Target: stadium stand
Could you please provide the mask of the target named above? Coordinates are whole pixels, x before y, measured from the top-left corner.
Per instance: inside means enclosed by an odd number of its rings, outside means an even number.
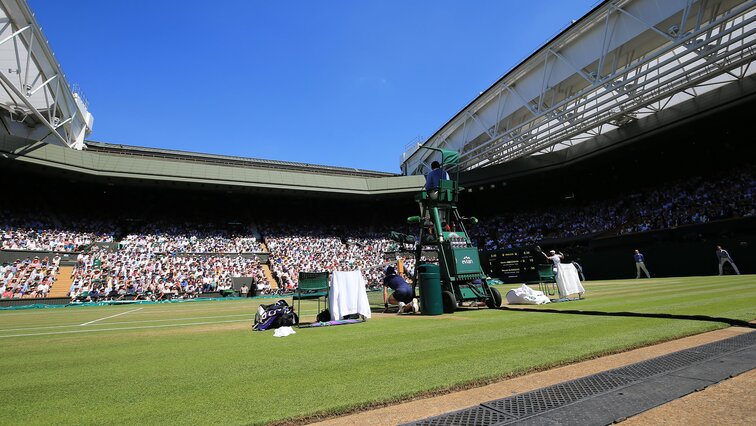
[[[78,248],[92,246],[78,254],[75,267],[58,267],[59,258],[26,257],[3,267],[3,294],[12,298],[68,295],[74,300],[193,297],[200,293],[230,288],[231,277],[249,276],[261,294],[280,289],[293,292],[300,272],[364,269],[370,286],[380,286],[383,265],[395,244],[380,235],[388,235],[390,227],[372,233],[369,226],[356,224],[348,227],[310,223],[290,223],[264,222],[260,227],[265,244],[261,244],[249,230],[235,231],[188,222],[178,225],[156,222],[138,227],[119,239],[113,234],[117,224],[91,220],[85,229],[74,224],[70,229],[50,227],[41,222],[27,223],[5,210],[2,231],[4,248],[29,248],[65,251],[71,250],[70,241]],[[742,167],[712,176],[676,180],[642,188],[629,196],[615,197],[577,206],[567,204],[550,206],[550,211],[522,210],[484,220],[474,230],[483,250],[517,247],[581,236],[592,238],[653,231],[721,220],[756,216],[753,200],[756,184],[753,167]],[[269,249],[269,264],[261,265],[255,256],[245,258],[240,254],[256,252]],[[103,250],[92,241],[117,241],[117,250]],[[409,259],[403,266],[410,272],[415,267]]]
[[[147,297],[154,298],[191,297],[199,293],[229,288],[233,277],[248,276],[261,294],[295,290],[299,272],[363,269],[371,287],[380,286],[383,264],[396,259],[386,254],[397,248],[386,236],[400,224],[377,226],[357,220],[347,225],[337,223],[325,224],[320,217],[308,221],[291,217],[279,222],[266,217],[257,227],[178,219],[156,218],[147,223],[133,222],[129,230],[123,230],[127,225],[84,215],[75,219],[59,212],[54,216],[43,211],[24,221],[30,214],[24,208],[14,211],[6,208],[2,214],[1,232],[4,251],[24,249],[66,253],[79,248],[75,267],[59,267],[60,258],[21,258],[2,268],[4,294],[14,298],[67,295],[74,299],[92,299],[92,289],[99,298]],[[746,165],[711,174],[671,180],[641,187],[629,194],[594,200],[577,205],[566,202],[551,204],[547,210],[537,206],[485,218],[472,231],[482,250],[507,249],[563,240],[591,239],[642,233],[756,216],[753,199],[756,183],[753,166]],[[240,256],[253,253],[269,254],[269,260],[261,265],[256,256]],[[117,243],[116,250],[101,249],[97,242]],[[409,259],[403,266],[412,272],[414,266]]]
[[[415,264],[389,237],[390,231],[414,233],[403,220],[418,213],[411,195],[402,193],[375,196],[250,190],[237,192],[215,186],[107,179],[5,162],[0,174],[8,184],[4,189],[6,198],[15,200],[0,210],[1,261],[10,264],[28,258],[62,255],[64,264],[48,279],[50,296],[64,290],[77,296],[95,286],[109,298],[136,297],[141,284],[142,297],[187,297],[235,284],[234,277],[247,276],[262,294],[294,290],[299,272],[363,269],[370,287],[380,287],[383,266],[402,257],[409,276]],[[722,142],[697,127],[687,131],[700,134],[705,142],[695,150],[686,150],[685,136],[665,141],[666,134],[547,172],[535,170],[507,179],[507,186],[470,185],[460,197],[465,213],[482,219],[471,230],[485,261],[487,252],[542,244],[560,248],[573,260],[577,257],[591,279],[623,277],[615,262],[640,243],[651,261],[678,256],[652,268],[661,276],[714,273],[717,264],[707,269],[706,258],[713,258],[713,241],[730,247],[742,270],[748,271],[751,246],[740,244],[753,234],[755,182],[752,149],[744,140],[732,139]],[[38,285],[3,275],[4,294],[19,298],[39,297]],[[68,184],[62,189],[46,186],[51,175]],[[194,276],[184,276],[184,265],[198,268]],[[68,271],[80,254],[87,261]],[[128,281],[132,273],[141,277],[141,282]]]
[[[474,230],[480,248],[487,250],[507,249],[539,244],[544,240],[556,241],[566,238],[584,236],[610,236],[673,228],[688,225],[707,223],[711,221],[756,216],[754,197],[756,191],[756,177],[753,166],[745,166],[707,177],[697,176],[638,189],[632,193],[578,205],[565,203],[553,205],[546,211],[537,209],[515,210],[509,214],[485,218]]]

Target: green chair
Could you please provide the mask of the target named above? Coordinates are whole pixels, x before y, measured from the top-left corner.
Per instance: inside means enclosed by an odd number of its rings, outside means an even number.
[[[291,299],[297,301],[297,314],[301,317],[301,309],[300,311],[301,300],[307,300],[316,299],[318,302],[318,308],[317,312],[321,313],[320,304],[320,299],[324,297],[324,306],[328,308],[329,289],[329,272],[300,272],[298,286],[295,293]]]
[[[545,294],[551,296],[555,295],[557,291],[555,276],[552,265],[548,264],[538,264],[537,266],[539,290]]]
[[[439,183],[439,191],[438,200],[441,202],[457,202],[457,196],[458,190],[457,181],[453,180],[441,180]]]

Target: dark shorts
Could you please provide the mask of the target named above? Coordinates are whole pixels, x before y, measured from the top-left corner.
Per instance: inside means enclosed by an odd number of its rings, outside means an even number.
[[[413,298],[412,293],[412,287],[407,286],[400,287],[392,293],[393,296],[398,302],[411,303]]]

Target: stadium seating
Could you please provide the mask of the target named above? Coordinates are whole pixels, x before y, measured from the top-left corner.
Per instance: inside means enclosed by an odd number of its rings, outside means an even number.
[[[216,289],[235,276],[253,276],[253,283],[268,292],[295,291],[301,271],[362,270],[370,287],[380,287],[387,253],[396,250],[395,244],[387,238],[391,229],[403,229],[384,223],[380,227],[356,217],[350,224],[330,223],[321,219],[308,221],[264,216],[256,223],[232,225],[228,222],[213,223],[200,219],[172,219],[161,216],[131,223],[97,215],[95,209],[87,208],[70,215],[50,208],[30,210],[21,201],[0,210],[0,244],[11,265],[3,266],[3,287],[11,289],[12,296],[25,298],[69,294],[72,298],[95,287],[110,297],[143,297],[148,294],[169,297]],[[635,188],[633,193],[614,194],[607,198],[588,199],[579,203],[555,202],[543,207],[516,207],[482,219],[479,224],[468,229],[480,249],[496,250],[540,244],[545,240],[605,237],[756,216],[754,166],[741,166],[717,174],[656,183],[652,186]],[[19,250],[36,250],[42,253],[74,253],[78,265],[69,270],[50,259],[39,264]],[[49,292],[39,292],[42,281],[50,287]],[[266,254],[261,265],[253,253]],[[13,266],[17,252],[19,263]],[[413,266],[408,262],[409,275]]]

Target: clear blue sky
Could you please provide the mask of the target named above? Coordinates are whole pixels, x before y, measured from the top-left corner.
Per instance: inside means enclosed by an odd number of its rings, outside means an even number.
[[[420,137],[427,138],[513,66],[594,7],[598,0],[485,1],[413,0],[367,0],[271,1],[245,0],[193,1],[28,0],[70,84],[79,84],[96,119],[90,140],[141,146],[399,172],[399,159],[407,144]]]

